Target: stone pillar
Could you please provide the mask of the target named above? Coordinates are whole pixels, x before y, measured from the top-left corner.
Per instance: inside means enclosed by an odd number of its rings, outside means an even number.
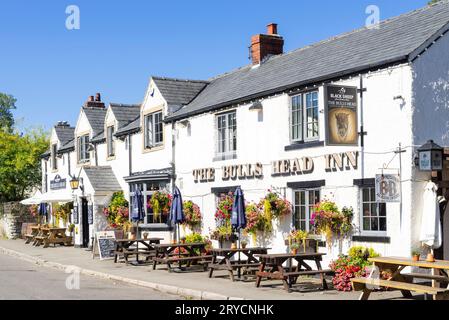
[[[16,239],[21,237],[22,227],[22,223],[35,223],[37,222],[36,218],[32,216],[29,210],[29,207],[23,205],[18,202],[10,202],[6,203],[0,204],[0,233],[4,233],[1,235],[10,239]]]

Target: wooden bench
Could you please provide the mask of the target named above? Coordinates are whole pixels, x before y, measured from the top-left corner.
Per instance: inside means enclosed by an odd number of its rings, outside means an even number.
[[[449,300],[449,289],[438,288],[406,282],[377,279],[369,278],[353,278],[351,280],[354,291],[363,291],[362,295],[360,296],[360,300],[367,300],[371,292],[381,287],[394,289],[401,290],[404,296],[411,297],[411,291],[423,294],[427,294],[435,296],[436,300]]]
[[[187,266],[191,266],[191,262],[196,262],[199,264],[203,264],[203,267],[206,272],[209,263],[213,257],[213,256],[209,255],[197,256],[177,256],[173,255],[168,258],[164,257],[165,258],[159,257],[153,257],[153,270],[155,270],[158,263],[165,264],[167,264],[169,272],[170,270],[171,272],[171,264],[179,262],[187,262]]]
[[[32,240],[33,241],[36,235],[32,234],[26,234],[25,237],[25,244],[29,244]]]
[[[445,284],[449,284],[449,278],[448,278],[445,276],[440,275],[436,275],[417,273],[401,273],[402,276],[407,279],[411,282],[416,278],[417,279],[421,279],[432,280]]]

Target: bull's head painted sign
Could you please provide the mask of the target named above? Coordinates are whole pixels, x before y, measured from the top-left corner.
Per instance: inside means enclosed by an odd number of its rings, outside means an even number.
[[[339,86],[329,85],[325,87],[325,105],[327,113],[327,117],[326,121],[327,125],[327,145],[358,145],[357,108],[357,87]]]

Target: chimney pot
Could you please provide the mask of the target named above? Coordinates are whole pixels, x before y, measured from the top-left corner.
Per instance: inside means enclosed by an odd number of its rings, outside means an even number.
[[[96,93],[95,100],[96,101],[100,102],[101,100],[101,94],[100,93]]]
[[[88,102],[93,102],[94,100],[94,96],[89,96],[88,98]]]
[[[270,35],[277,35],[277,24],[275,23],[271,23],[267,25],[267,34]]]

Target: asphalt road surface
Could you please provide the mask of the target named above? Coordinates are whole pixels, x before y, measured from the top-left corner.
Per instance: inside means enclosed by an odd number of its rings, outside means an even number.
[[[77,276],[75,273],[66,273],[62,271],[38,266],[26,261],[0,254],[0,300],[53,300],[57,299],[66,300],[91,300],[95,299],[104,300],[157,300],[182,299],[180,297],[159,292],[154,290],[96,278],[82,275]],[[79,284],[79,289],[76,289]]]

